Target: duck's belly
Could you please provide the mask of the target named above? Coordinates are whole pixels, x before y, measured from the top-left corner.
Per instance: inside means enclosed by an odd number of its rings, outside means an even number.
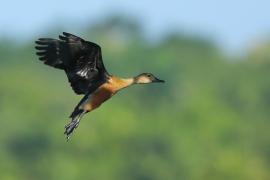
[[[105,84],[101,86],[95,93],[91,95],[91,98],[89,98],[88,102],[85,103],[83,109],[84,107],[84,110],[88,111],[88,112],[93,110],[98,107],[104,102],[112,97],[115,93],[115,91],[106,84]]]

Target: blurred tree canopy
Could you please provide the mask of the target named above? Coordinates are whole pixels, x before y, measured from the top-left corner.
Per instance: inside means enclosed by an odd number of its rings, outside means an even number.
[[[156,84],[144,86],[136,85],[120,93],[97,110],[85,116],[70,142],[66,142],[63,133],[65,124],[69,121],[68,116],[81,97],[74,95],[63,72],[45,66],[35,57],[34,40],[19,46],[8,40],[0,40],[0,115],[1,119],[0,142],[0,179],[7,180],[23,179],[56,180],[92,179],[139,180],[213,179],[262,180],[270,179],[270,134],[269,130],[270,104],[270,74],[269,43],[253,49],[242,59],[227,56],[210,39],[184,35],[180,33],[171,33],[161,40],[154,43],[145,38],[139,24],[127,18],[115,17],[85,29],[81,36],[102,45],[104,63],[110,73],[125,77],[136,75],[143,72],[150,72],[167,81],[164,85]]]

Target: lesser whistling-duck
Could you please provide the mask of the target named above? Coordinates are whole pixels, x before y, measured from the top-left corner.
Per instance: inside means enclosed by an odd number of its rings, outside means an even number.
[[[69,33],[64,32],[58,39],[45,38],[41,38],[36,41],[37,46],[35,47],[40,60],[44,62],[44,64],[60,69],[64,70],[72,88],[76,94],[83,94],[85,95],[75,108],[70,116],[71,122],[65,126],[65,133],[68,140],[76,127],[78,127],[80,120],[82,116],[98,107],[104,102],[110,98],[120,90],[134,84],[144,84],[156,82],[165,82],[157,78],[152,73],[144,73],[132,78],[122,78],[109,74],[106,70],[103,63],[102,58],[101,50],[100,46],[92,42],[90,42]]]

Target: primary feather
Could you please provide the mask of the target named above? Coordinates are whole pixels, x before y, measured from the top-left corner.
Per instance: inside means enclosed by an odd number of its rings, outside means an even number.
[[[94,91],[102,84],[106,81],[109,75],[104,66],[102,59],[101,49],[100,46],[92,42],[86,41],[83,39],[69,33],[64,32],[63,35],[59,35],[59,39],[43,38],[38,39],[36,42],[37,55],[39,56],[39,60],[43,61],[47,65],[60,69],[64,70],[66,73],[71,86],[75,93],[80,94],[85,94],[90,93]]]

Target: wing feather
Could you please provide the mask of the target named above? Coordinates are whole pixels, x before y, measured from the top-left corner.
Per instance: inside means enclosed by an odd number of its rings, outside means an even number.
[[[100,46],[92,42],[86,41],[81,38],[69,33],[63,32],[63,35],[59,35],[59,39],[45,38],[41,38],[36,41],[37,46],[35,47],[40,60],[44,62],[44,64],[60,69],[64,70],[66,73],[69,81],[75,93],[80,94],[85,94],[91,92],[95,90],[102,84],[106,81],[109,75],[106,70],[102,60],[101,51]]]

